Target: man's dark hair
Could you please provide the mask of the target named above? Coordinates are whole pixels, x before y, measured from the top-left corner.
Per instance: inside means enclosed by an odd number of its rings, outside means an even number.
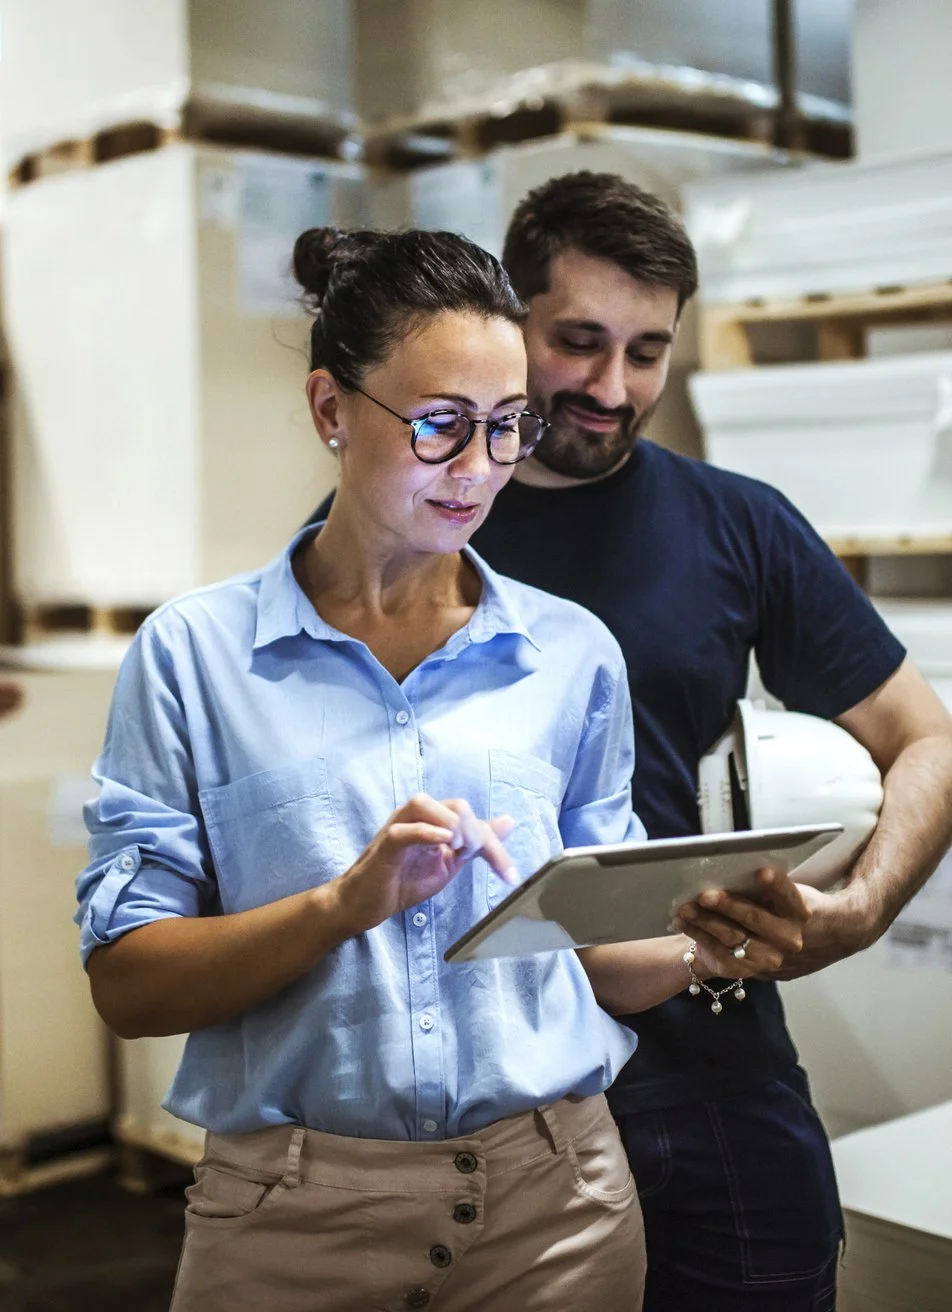
[[[615,174],[581,171],[553,178],[530,192],[518,205],[508,227],[502,261],[516,290],[525,302],[549,289],[550,263],[554,256],[569,249],[614,263],[633,278],[652,287],[667,287],[677,291],[679,311],[697,289],[697,265],[694,249],[680,221],[662,200]]]
[[[293,262],[295,276],[303,288],[305,303],[315,315],[311,333],[311,369],[326,368],[341,386],[350,391],[359,386],[366,372],[386,360],[395,345],[429,318],[445,311],[469,312],[488,319],[501,318],[521,326],[527,311],[497,259],[464,237],[451,233],[414,230],[395,232],[318,228],[305,231],[295,243]]]

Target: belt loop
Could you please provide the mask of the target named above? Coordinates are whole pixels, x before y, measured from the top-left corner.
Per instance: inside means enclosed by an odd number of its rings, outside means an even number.
[[[545,1105],[536,1109],[536,1113],[543,1121],[557,1156],[565,1154],[567,1147],[567,1143],[556,1109],[554,1105]]]
[[[306,1129],[301,1126],[294,1126],[290,1138],[285,1171],[281,1182],[288,1188],[296,1188],[300,1182],[300,1159],[306,1135]]]

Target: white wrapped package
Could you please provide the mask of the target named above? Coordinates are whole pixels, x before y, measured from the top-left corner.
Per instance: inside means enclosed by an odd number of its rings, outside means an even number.
[[[305,403],[308,325],[289,274],[294,239],[308,225],[361,223],[365,187],[359,169],[305,159],[180,145],[24,186],[9,196],[4,261],[6,331],[15,384],[12,426],[14,477],[15,592],[26,604],[84,604],[103,607],[150,606],[188,588],[266,563],[331,486],[336,467],[315,436]]]
[[[199,108],[220,118],[236,112],[300,125],[329,114],[353,118],[353,0],[323,0],[318,4],[301,4],[294,0],[72,0],[5,0],[3,11],[3,60],[0,66],[0,110],[6,164],[55,142],[88,136],[102,129],[143,120],[176,127],[187,108]]]
[[[884,359],[771,367],[695,374],[690,381],[691,396],[704,433],[706,456],[714,464],[768,482],[786,494],[826,538],[924,538],[952,534],[952,353],[935,352]]]
[[[859,164],[815,164],[785,175],[767,174],[694,183],[685,188],[685,219],[698,253],[702,300],[709,303],[808,296],[839,291],[860,291],[919,283],[946,282],[952,270],[952,155],[951,151]]]

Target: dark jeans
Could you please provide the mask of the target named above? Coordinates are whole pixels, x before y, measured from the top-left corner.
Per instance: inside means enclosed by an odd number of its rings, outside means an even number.
[[[805,1072],[795,1067],[782,1077],[741,1094],[657,1111],[621,1114],[617,1118],[643,1206],[648,1259],[644,1312],[834,1312],[837,1253],[842,1236],[842,1217],[828,1140],[811,1101]]]

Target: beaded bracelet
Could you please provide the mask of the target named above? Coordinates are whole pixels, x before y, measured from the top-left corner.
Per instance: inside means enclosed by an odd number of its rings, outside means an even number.
[[[690,941],[688,950],[683,954],[682,959],[689,969],[691,979],[688,988],[689,993],[693,996],[698,996],[703,989],[713,1000],[711,1008],[714,1015],[719,1015],[724,1009],[719,997],[729,992],[733,992],[733,996],[738,1002],[742,1002],[746,996],[742,979],[737,980],[718,990],[713,989],[705,982],[699,979],[694,970],[693,965],[696,959],[697,941]]]

